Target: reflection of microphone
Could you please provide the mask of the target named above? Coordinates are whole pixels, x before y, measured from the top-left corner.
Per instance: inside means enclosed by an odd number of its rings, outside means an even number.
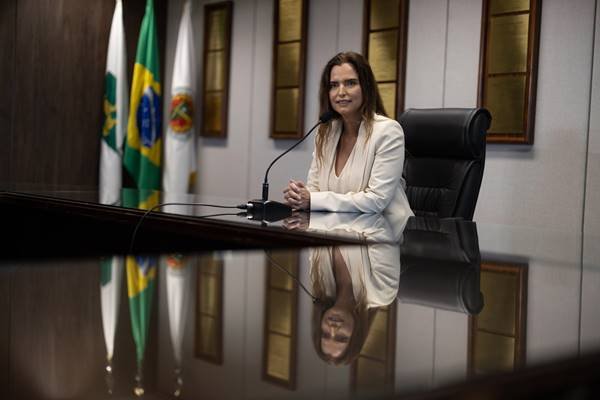
[[[277,267],[282,271],[290,276],[293,280],[297,282],[302,289],[307,295],[311,297],[313,303],[321,303],[326,304],[322,300],[312,294],[302,283],[296,276],[289,271],[274,260],[267,250],[264,250],[267,257],[271,263],[273,265]]]
[[[271,222],[286,218],[292,214],[292,210],[289,205],[274,201],[268,200],[269,185],[268,182],[268,174],[274,163],[305,140],[320,124],[329,122],[334,117],[334,113],[331,111],[327,111],[319,117],[319,121],[297,142],[271,162],[266,171],[262,189],[262,199],[250,200],[247,204],[248,219],[256,219]]]

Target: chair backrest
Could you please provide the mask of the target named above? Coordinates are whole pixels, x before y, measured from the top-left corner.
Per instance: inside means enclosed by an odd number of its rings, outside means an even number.
[[[449,217],[461,217],[468,220],[472,220],[482,180],[485,162],[486,134],[491,122],[491,115],[485,108],[466,109],[448,108],[446,109],[409,109],[402,114],[399,121],[404,131],[406,155],[403,175],[407,185],[407,196],[412,209],[416,215],[444,218]]]

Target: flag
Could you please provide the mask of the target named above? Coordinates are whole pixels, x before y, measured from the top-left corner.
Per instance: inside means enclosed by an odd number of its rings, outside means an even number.
[[[160,189],[161,143],[161,88],[159,74],[159,64],[158,43],[153,4],[153,0],[147,0],[146,8],[139,36],[131,90],[130,108],[123,162],[126,170],[134,181],[137,188],[155,190]]]
[[[137,387],[135,388],[136,394],[143,393],[142,382],[142,368],[149,330],[149,324],[151,313],[151,309],[156,282],[156,275],[157,265],[155,257],[141,256],[130,256],[127,256],[126,264],[128,293],[132,331],[136,349],[137,373],[136,377]]]
[[[191,296],[190,291],[191,275],[190,256],[186,256],[179,254],[172,254],[166,257],[166,266],[167,264],[166,277],[167,305],[169,320],[170,334],[176,366],[176,368],[181,368],[182,356],[183,339],[188,310]]]
[[[114,341],[117,324],[123,273],[123,258],[119,256],[110,257],[102,259],[100,265],[101,279],[100,284],[102,324],[106,349],[106,353],[107,363],[105,368],[108,393],[112,394],[114,385],[112,366],[112,362],[114,354]]]
[[[123,207],[133,208],[137,208],[147,210],[159,204],[160,197],[160,193],[155,190],[122,188],[122,203]]]
[[[167,304],[169,324],[169,329],[175,364],[174,372],[175,374],[175,385],[174,392],[176,398],[181,394],[183,384],[182,371],[183,343],[188,311],[190,306],[192,276],[191,257],[180,254],[171,254],[166,257],[166,282]]]
[[[189,192],[192,188],[195,179],[196,163],[196,143],[193,118],[194,110],[193,104],[195,83],[194,78],[194,70],[195,66],[191,12],[191,1],[187,0],[184,5],[179,27],[171,86],[171,103],[169,115],[169,123],[165,139],[165,154],[163,178],[163,190],[168,202],[168,197]],[[178,254],[168,254],[166,258],[167,269],[166,278],[167,300],[170,334],[175,362],[175,369],[176,385],[174,393],[178,395],[181,391],[182,381],[181,373],[183,340],[187,310],[189,306],[190,296],[191,269],[189,265],[189,258]]]
[[[103,112],[104,116],[101,141],[100,168],[100,202],[104,204],[118,204],[121,185],[121,159],[127,123],[128,104],[125,37],[123,24],[122,1],[117,0],[112,21],[109,39],[105,78],[105,92],[103,102]]]
[[[195,84],[194,80],[195,74],[194,50],[190,0],[187,0],[184,5],[179,27],[171,86],[171,101],[168,130],[165,139],[165,155],[163,177],[163,192],[186,193],[191,190],[195,178],[196,164],[196,143],[193,118],[194,110],[193,104]]]
[[[101,261],[101,281],[100,285],[101,295],[101,308],[102,322],[108,362],[112,361],[114,350],[114,340],[118,316],[119,303],[123,269],[123,259],[117,255],[112,257],[106,258]]]

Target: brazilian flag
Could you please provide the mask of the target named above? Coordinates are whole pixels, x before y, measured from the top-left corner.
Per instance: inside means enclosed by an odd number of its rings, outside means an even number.
[[[138,371],[137,381],[141,383],[142,368],[148,335],[153,295],[156,286],[157,270],[157,261],[156,257],[142,256],[133,256],[129,255],[126,262],[128,296],[133,336],[136,347],[136,356]]]
[[[126,170],[138,189],[159,190],[161,181],[162,126],[161,111],[161,89],[159,73],[159,58],[157,33],[154,13],[153,0],[147,0],[146,8],[139,36],[130,97],[130,110],[127,128],[127,137],[125,145],[123,162]]]
[[[130,208],[136,208],[144,210],[147,210],[159,204],[160,196],[160,192],[156,190],[142,189],[138,189],[122,188],[122,206]]]

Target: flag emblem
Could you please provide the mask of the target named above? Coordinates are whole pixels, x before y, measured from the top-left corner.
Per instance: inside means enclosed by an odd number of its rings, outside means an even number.
[[[166,262],[168,267],[171,268],[179,269],[183,268],[184,264],[183,263],[183,255],[179,253],[172,253],[167,256]]]
[[[128,274],[128,293],[130,298],[137,296],[142,292],[144,292],[156,278],[156,261],[153,257],[145,256],[136,256],[134,257],[129,257],[127,262]]]
[[[150,265],[150,258],[146,256],[142,256],[138,255],[134,257],[136,258],[135,259],[141,272],[144,277],[148,278],[148,274],[150,270],[151,266]]]
[[[117,83],[114,75],[108,72],[105,77],[105,83],[106,87],[103,105],[104,119],[102,134],[108,145],[115,150],[117,150],[116,129],[117,120],[116,97],[116,87]]]
[[[191,96],[186,93],[178,93],[172,98],[170,113],[170,126],[173,132],[179,134],[188,132],[192,129],[193,115],[193,101]]]
[[[152,148],[160,137],[161,135],[160,128],[161,124],[160,117],[160,96],[154,92],[151,86],[147,86],[142,95],[138,109],[138,116],[139,129],[141,134],[143,146],[150,148]]]

